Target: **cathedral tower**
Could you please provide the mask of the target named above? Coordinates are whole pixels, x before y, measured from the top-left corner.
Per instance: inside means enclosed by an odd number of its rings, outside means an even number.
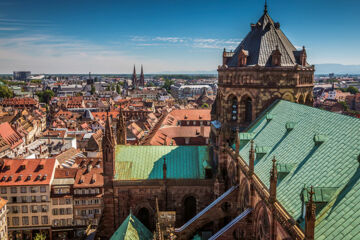
[[[141,65],[141,71],[139,85],[142,87],[146,86],[145,85],[144,78],[143,65]]]
[[[126,121],[123,115],[121,105],[120,108],[119,117],[117,123],[116,128],[117,144],[120,145],[126,145],[127,141],[127,137],[126,130],[127,130],[126,125]]]
[[[223,61],[222,65],[218,67],[218,72],[219,84],[218,93],[212,114],[213,120],[218,120],[225,129],[235,132],[236,128],[243,129],[256,119],[261,112],[277,99],[282,99],[303,104],[312,105],[313,99],[312,93],[314,77],[314,66],[308,64],[306,60],[307,56],[305,46],[300,50],[296,49],[280,29],[280,23],[274,22],[268,13],[267,6],[265,5],[264,13],[259,20],[255,24],[251,24],[251,29],[248,34],[234,51],[223,51]]]
[[[138,82],[137,78],[135,64],[134,67],[132,77],[132,87],[134,88],[138,87]]]

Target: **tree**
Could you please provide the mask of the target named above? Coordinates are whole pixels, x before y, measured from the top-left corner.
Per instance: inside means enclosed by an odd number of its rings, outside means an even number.
[[[116,87],[116,91],[119,95],[121,92],[120,84],[117,84]]]
[[[351,94],[355,94],[359,92],[358,88],[354,87],[355,86],[351,86],[347,88],[347,92],[350,92]]]
[[[48,102],[52,99],[51,98],[55,96],[55,93],[51,90],[45,90],[43,91],[38,92],[35,94],[39,97],[39,101],[45,103],[50,103]]]
[[[46,240],[46,235],[43,233],[37,233],[33,239],[34,240]]]
[[[164,82],[163,88],[167,90],[169,93],[171,89],[171,85],[175,84],[174,83],[174,81],[173,80],[165,79],[165,84]]]
[[[95,94],[96,90],[95,85],[94,87],[94,83],[93,85],[92,83],[90,92],[92,95]]]
[[[12,98],[13,96],[14,95],[12,90],[7,87],[9,86],[1,85],[0,86],[0,98]]]

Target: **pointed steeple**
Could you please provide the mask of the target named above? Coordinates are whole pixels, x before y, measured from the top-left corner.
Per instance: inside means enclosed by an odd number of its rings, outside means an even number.
[[[140,80],[140,86],[143,87],[145,86],[144,79],[143,65],[141,65],[141,69]]]
[[[308,191],[309,196],[309,200],[306,206],[305,225],[305,240],[314,240],[315,232],[316,211],[316,206],[314,202],[313,201],[313,194],[314,196],[313,186],[311,186],[310,191],[309,193]]]
[[[264,11],[264,13],[267,13],[268,11],[267,0],[265,0]]]
[[[138,85],[138,83],[137,78],[135,64],[134,66],[132,78],[132,86],[136,88]]]
[[[127,143],[127,136],[126,121],[123,115],[122,109],[121,105],[120,107],[119,117],[118,119],[116,127],[116,130],[117,144],[122,145],[126,145]]]
[[[251,145],[249,153],[249,175],[252,176],[254,172],[254,165],[255,157],[254,142],[255,141],[251,140]]]
[[[102,141],[102,147],[103,163],[104,183],[105,185],[111,183],[112,179],[115,174],[115,168],[114,164],[115,156],[115,140],[113,134],[109,116],[109,112],[107,110],[107,117],[105,127],[105,129]]]
[[[109,146],[109,145],[113,147],[115,146],[115,143],[112,130],[109,116],[109,112],[107,110],[107,117],[105,125],[105,130],[103,140],[102,142],[103,148]]]
[[[269,201],[270,203],[274,203],[276,200],[277,182],[277,178],[278,174],[277,169],[275,155],[272,161],[273,163],[272,168],[270,172],[270,194]]]

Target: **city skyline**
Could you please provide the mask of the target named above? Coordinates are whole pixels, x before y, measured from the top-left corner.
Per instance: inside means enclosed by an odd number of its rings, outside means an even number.
[[[1,2],[0,22],[0,73],[10,73],[16,70],[30,70],[35,73],[85,73],[90,71],[96,73],[131,73],[134,63],[140,71],[140,64],[144,64],[145,73],[214,71],[221,62],[221,55],[224,47],[228,50],[235,49],[250,30],[250,22],[255,23],[262,14],[264,1],[205,1],[199,0],[184,4],[184,1],[158,1],[149,3],[148,1],[128,1],[99,3],[95,1],[78,1],[69,3],[58,1],[49,2],[39,0],[31,2],[23,1],[5,1]],[[308,51],[309,63],[315,64],[333,63],[351,65],[360,65],[360,50],[356,44],[360,33],[352,32],[359,17],[354,14],[360,3],[353,1],[340,5],[334,1],[315,1],[305,0],[302,5],[292,2],[268,1],[270,14],[275,21],[279,21],[284,32],[298,49],[304,44]]]

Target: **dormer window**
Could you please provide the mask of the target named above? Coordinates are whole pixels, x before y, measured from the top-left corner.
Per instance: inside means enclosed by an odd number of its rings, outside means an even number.
[[[271,56],[272,58],[272,66],[281,66],[281,57],[282,55],[279,50],[278,46],[276,46],[276,50],[273,51]]]
[[[238,58],[238,66],[242,67],[247,65],[247,58],[249,54],[248,55],[248,51],[247,51],[242,48],[239,53]]]

